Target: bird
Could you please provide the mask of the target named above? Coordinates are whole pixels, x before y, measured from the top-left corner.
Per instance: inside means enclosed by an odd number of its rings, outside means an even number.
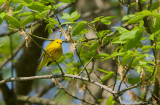
[[[55,40],[48,44],[46,48],[45,47],[45,51],[41,54],[40,61],[41,61],[38,67],[37,68],[37,69],[39,72],[46,63],[47,65],[47,66],[53,62],[54,60],[58,60],[63,54],[62,44],[62,40],[60,39],[55,39]],[[42,59],[43,57],[43,61]]]

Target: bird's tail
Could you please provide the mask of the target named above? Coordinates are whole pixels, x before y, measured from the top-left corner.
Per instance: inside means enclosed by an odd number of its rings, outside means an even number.
[[[37,69],[39,72],[46,63],[47,63],[45,59],[44,58],[37,68]]]

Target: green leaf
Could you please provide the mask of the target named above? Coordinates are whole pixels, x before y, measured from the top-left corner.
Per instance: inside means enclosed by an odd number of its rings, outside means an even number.
[[[130,32],[128,30],[122,27],[112,27],[118,30],[120,34],[122,34],[126,32]]]
[[[146,66],[147,64],[147,62],[145,61],[141,61],[138,63],[142,66]]]
[[[152,12],[148,10],[144,10],[136,14],[140,15],[138,14],[148,16],[152,14]]]
[[[16,11],[21,10],[23,8],[24,4],[19,4],[17,8],[16,7]]]
[[[96,50],[98,47],[99,42],[97,41],[93,43],[89,48],[90,51]]]
[[[156,50],[160,51],[158,50],[160,50],[160,46],[158,44],[156,47]],[[155,49],[155,48],[154,47],[154,49]]]
[[[54,33],[53,32],[52,28],[51,28],[47,26],[46,26],[45,30],[48,29],[48,33],[50,34]],[[47,23],[47,25],[48,25],[48,24]]]
[[[105,53],[104,54],[100,54],[98,55],[102,57],[106,57],[111,56],[109,54]]]
[[[28,3],[27,7],[34,11],[42,12],[43,11],[45,7],[48,7],[39,2],[33,2],[29,4]]]
[[[110,41],[110,37],[104,37],[102,41],[104,46],[106,44]]]
[[[61,2],[66,3],[72,3],[77,1],[75,0],[60,0]]]
[[[159,29],[160,25],[159,22],[160,24],[160,18],[154,18],[154,21],[150,23],[152,23],[152,31],[153,33],[159,30],[160,28]]]
[[[112,105],[113,98],[112,94],[108,99],[106,105]]]
[[[72,24],[76,23],[77,22],[73,22],[69,21],[68,23],[68,21],[66,22],[61,23],[61,25],[67,24],[65,25]]]
[[[102,17],[101,21],[103,24],[110,25],[111,23],[112,22],[108,19],[117,18],[117,16],[108,16],[103,18]]]
[[[19,10],[17,11],[13,11],[12,14],[17,14],[21,12],[23,10]]]
[[[58,21],[52,18],[49,18],[49,22],[54,25],[60,24],[58,22]]]
[[[120,36],[120,40],[131,39],[135,38],[135,36],[137,32],[137,30],[133,30],[133,31],[126,32],[121,35]]]
[[[65,57],[72,58],[74,56],[73,52],[67,52],[65,55]]]
[[[160,30],[158,30],[152,34],[155,38],[156,37],[158,36],[155,36],[160,34]]]
[[[102,18],[103,19],[108,19],[117,18],[119,16],[109,16]]]
[[[51,3],[55,3],[55,0],[40,0],[40,2],[44,4]]]
[[[24,1],[28,4],[34,1],[32,0],[22,0]]]
[[[23,25],[25,25],[33,21],[34,20],[34,16],[32,15],[31,15],[26,18],[24,20],[22,24]]]
[[[102,78],[102,82],[103,82],[110,78],[114,73],[115,72],[111,71],[109,73]]]
[[[153,34],[149,36],[149,39],[153,41],[154,39],[154,35]]]
[[[126,39],[127,40],[135,38],[135,36],[138,30],[135,30],[129,31],[123,28],[119,27],[113,27],[117,29],[118,29],[121,34],[121,35],[117,37],[112,40],[112,43],[118,43],[122,44],[126,43]]]
[[[111,24],[111,21],[107,19],[103,18],[102,20],[101,18],[101,22],[104,24],[109,25]]]
[[[96,17],[93,21],[89,22],[92,24],[98,21],[100,21],[103,16],[98,16],[100,17]]]
[[[142,70],[142,67],[140,66],[136,66],[135,69],[137,72],[138,73],[140,74]]]
[[[3,19],[6,15],[7,14],[3,12],[0,14],[0,18]]]
[[[99,102],[100,102],[104,101],[101,99],[96,100]]]
[[[45,10],[40,13],[35,15],[35,18],[38,19],[42,19],[46,18],[46,17],[49,12],[49,10]]]
[[[29,16],[35,14],[32,12],[23,12],[25,13],[21,13],[16,16],[20,17],[24,17]]]
[[[110,55],[105,57],[102,61],[109,59],[113,57],[120,56],[124,56],[125,54],[125,52],[120,53],[122,52],[118,53],[120,52],[115,52]]]
[[[12,0],[12,3],[22,3],[22,1],[20,0]]]
[[[142,60],[142,58],[143,60],[145,56],[143,55],[139,55],[141,56],[137,56],[134,60],[133,58],[132,65],[132,67],[135,67],[138,61]]]
[[[139,27],[142,28],[143,28],[144,24],[144,21],[142,19],[139,24]]]
[[[126,39],[125,41],[120,40],[119,37],[117,37],[113,39],[112,42],[114,44],[122,44],[126,43]]]
[[[83,30],[87,23],[86,21],[83,21],[79,22],[77,26],[73,29],[72,36],[76,36],[77,35]]]
[[[102,38],[102,36],[104,36],[106,34],[110,32],[110,30],[102,30],[104,31],[99,31],[98,34],[98,38]]]
[[[65,13],[63,13],[63,17],[62,15],[61,19],[70,19],[71,17],[69,14]]]
[[[55,10],[59,8],[61,6],[65,4],[63,3],[57,3],[59,4],[55,4],[53,7],[53,10]]]
[[[146,15],[138,15],[132,18],[127,22],[128,24],[135,23],[136,23],[143,19]]]
[[[140,80],[139,76],[133,75],[128,75],[128,82],[132,85],[133,85],[139,82]]]
[[[98,70],[104,73],[108,73],[110,72],[102,69],[97,68],[97,70]]]
[[[79,18],[80,17],[80,13],[79,15],[77,11],[76,11],[71,14],[71,18],[73,18],[75,20]]]
[[[6,15],[6,13],[2,12],[0,15],[0,25],[3,21],[3,19]]]
[[[128,20],[136,16],[134,15],[136,14],[132,14],[128,15],[125,15],[122,19],[122,21]]]
[[[128,54],[124,56],[122,62],[122,66],[124,66],[130,61],[132,57],[131,58],[131,53],[128,53]]]
[[[150,45],[146,45],[142,47],[141,50],[147,50],[152,48],[154,47]]]
[[[52,28],[56,26],[55,25],[59,24],[58,23],[55,19],[51,18],[50,18],[46,20],[50,21],[49,22],[46,26],[45,30],[48,29],[48,31],[50,34],[54,32],[53,31]]]
[[[128,50],[138,45],[139,42],[140,44],[140,41],[143,35],[143,32],[142,31],[137,29],[137,31],[135,35],[136,36],[132,38],[134,39],[128,39],[125,45],[125,50]]]
[[[21,23],[14,17],[12,15],[9,20],[9,23],[14,26],[17,27],[22,27]]]

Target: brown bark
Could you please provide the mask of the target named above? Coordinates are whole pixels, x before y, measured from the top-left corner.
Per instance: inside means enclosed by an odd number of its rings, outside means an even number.
[[[35,75],[36,71],[36,68],[38,64],[38,60],[40,56],[41,52],[41,50],[38,46],[37,47],[35,43],[31,41],[29,44],[29,47],[24,47],[23,52],[19,59],[18,60],[15,65],[17,77],[26,77]],[[25,81],[21,82],[16,82],[16,86],[15,90],[17,95],[27,95],[30,91],[32,89],[32,85],[33,81]],[[35,27],[32,32],[34,33],[32,34],[42,37],[46,37],[44,38],[48,37],[48,33],[49,32],[45,31],[45,28],[47,23],[43,22],[35,26]],[[38,44],[42,46],[43,42],[44,41],[39,39],[35,38],[34,39]]]
[[[7,105],[17,105],[16,101],[16,97],[12,90],[9,89],[7,85],[8,84],[2,84],[1,86],[0,84],[0,89],[2,93],[3,98],[6,104]],[[3,80],[1,73],[0,75],[0,80]]]

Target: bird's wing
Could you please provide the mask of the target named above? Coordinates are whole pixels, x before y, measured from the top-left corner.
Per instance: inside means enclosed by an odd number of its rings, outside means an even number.
[[[43,57],[44,57],[46,53],[44,52],[43,52],[40,57],[40,61],[41,61]]]
[[[40,61],[42,60],[42,58],[46,55],[46,52],[48,53],[51,53],[49,51],[50,50],[51,43],[48,44],[47,47],[45,48],[45,51],[43,51],[43,53],[41,54]],[[47,51],[45,52],[45,51]],[[47,55],[48,55],[48,54]]]

